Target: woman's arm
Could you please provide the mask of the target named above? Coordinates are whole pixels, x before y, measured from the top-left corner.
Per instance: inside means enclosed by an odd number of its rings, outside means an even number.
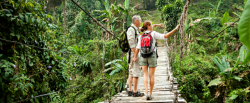
[[[171,36],[175,31],[179,29],[179,25],[177,25],[175,29],[174,29],[170,32],[164,35],[164,38],[167,38]]]
[[[163,24],[154,24],[153,27],[160,26],[158,27],[163,27]]]
[[[140,49],[136,49],[133,60],[135,63],[137,60],[137,56]]]

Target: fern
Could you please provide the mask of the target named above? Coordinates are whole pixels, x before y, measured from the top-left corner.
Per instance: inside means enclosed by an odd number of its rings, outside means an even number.
[[[108,75],[113,75],[121,70],[123,68],[118,68],[114,70]]]
[[[111,65],[112,66],[111,67],[103,71],[106,72],[110,70],[114,70],[112,71],[111,72],[109,75],[113,75],[118,72],[122,69],[123,69],[123,68],[122,64],[121,64],[117,62],[121,62],[124,60],[116,59],[114,60],[109,62],[104,65],[107,66],[108,66]],[[112,65],[110,64],[114,64],[115,65]]]

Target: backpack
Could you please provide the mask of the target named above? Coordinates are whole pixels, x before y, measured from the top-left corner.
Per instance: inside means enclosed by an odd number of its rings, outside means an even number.
[[[151,56],[153,53],[154,49],[152,43],[153,45],[153,38],[151,34],[151,32],[147,33],[142,34],[140,40],[141,40],[140,44],[141,42],[140,46],[141,44],[141,56],[145,58]]]
[[[120,34],[119,46],[122,50],[122,51],[126,53],[129,52],[128,64],[129,62],[130,64],[130,60],[131,50],[128,42],[127,35],[127,30],[131,27],[134,29],[135,33],[135,38],[136,38],[138,34],[137,35],[136,29],[132,26],[129,27]]]
[[[135,32],[135,39],[137,35],[138,35],[135,28],[132,26],[130,26],[130,27],[129,27],[120,34],[119,46],[122,50],[123,52],[127,53],[128,52],[130,48],[127,37],[127,30],[131,27],[136,31]]]

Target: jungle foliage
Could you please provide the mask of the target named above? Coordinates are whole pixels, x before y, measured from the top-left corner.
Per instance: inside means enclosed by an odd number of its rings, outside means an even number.
[[[127,78],[127,66],[126,55],[120,50],[114,37],[131,24],[131,17],[137,14],[148,19],[152,18],[162,21],[166,25],[164,30],[169,31],[176,26],[186,0],[140,0],[136,1],[132,0],[75,0],[81,7],[87,11],[109,30],[116,34],[114,36],[107,33],[97,26],[86,13],[82,11],[69,0],[48,0],[48,2],[43,0],[0,0],[0,17],[1,21],[0,26],[0,64],[0,103],[12,102],[33,97],[42,94],[50,93],[56,91],[81,85],[81,87],[30,100],[27,102],[98,102],[106,100],[114,95],[124,89],[124,83]],[[249,70],[250,66],[249,59],[249,34],[250,0],[193,0],[189,6],[189,15],[185,30],[185,36],[184,57],[181,62],[174,58],[179,58],[179,44],[180,40],[177,40],[177,51],[170,53],[171,61],[171,66],[179,84],[179,88],[183,97],[189,102],[235,102],[246,103],[249,99],[249,89],[250,83],[248,80],[250,77]],[[240,16],[240,21],[228,28],[219,35],[214,35],[225,28],[230,24],[236,21]],[[146,10],[157,10],[162,15],[153,14],[151,17]],[[170,38],[169,45],[172,45],[173,38]],[[4,39],[17,42],[2,41]],[[33,45],[38,47],[32,47],[27,45]],[[122,73],[125,72],[125,79]]]
[[[199,103],[204,102],[209,103],[220,102],[224,102],[228,103],[235,102],[247,103],[249,99],[249,87],[250,85],[248,79],[250,77],[249,72],[250,65],[248,56],[249,54],[249,47],[247,47],[249,39],[249,26],[247,25],[249,22],[249,13],[248,11],[250,2],[242,0],[206,0],[196,1],[194,0],[189,6],[189,15],[185,30],[185,38],[184,57],[182,61],[174,58],[179,58],[180,54],[179,46],[180,40],[177,40],[178,50],[170,54],[172,55],[171,66],[175,76],[179,84],[179,88],[183,97],[189,102],[195,102]],[[162,10],[162,18],[166,15],[176,12],[175,10],[170,10],[171,13],[166,14],[164,11],[164,4],[166,8],[176,8],[173,3],[179,0],[170,1],[166,0],[157,0],[156,5],[158,10]],[[238,20],[240,16],[241,20],[228,28],[226,27]],[[169,22],[169,20],[162,19],[166,22]],[[227,28],[225,31],[221,32],[221,31]],[[220,32],[220,34],[215,35]],[[176,18],[180,16],[176,16]]]

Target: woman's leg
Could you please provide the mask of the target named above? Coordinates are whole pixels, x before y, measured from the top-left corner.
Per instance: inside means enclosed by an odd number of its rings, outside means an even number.
[[[150,91],[149,95],[152,95],[152,91],[154,86],[154,78],[155,68],[157,67],[149,67],[150,74],[149,79],[150,77]],[[144,83],[144,85],[145,85],[145,84]]]
[[[148,66],[142,66],[143,74],[143,81],[145,89],[145,94],[148,94]]]

